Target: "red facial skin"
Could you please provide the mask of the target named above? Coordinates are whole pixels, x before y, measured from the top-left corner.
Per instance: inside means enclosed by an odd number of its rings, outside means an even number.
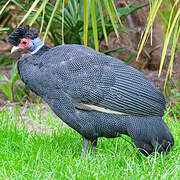
[[[32,39],[24,38],[22,39],[21,40],[19,46],[20,51],[21,50],[25,50],[28,46],[29,47],[31,40]]]

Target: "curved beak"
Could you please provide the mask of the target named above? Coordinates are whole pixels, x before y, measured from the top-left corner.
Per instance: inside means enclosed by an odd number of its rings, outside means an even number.
[[[19,47],[17,46],[13,46],[12,50],[11,48],[11,53],[13,53],[19,50]]]

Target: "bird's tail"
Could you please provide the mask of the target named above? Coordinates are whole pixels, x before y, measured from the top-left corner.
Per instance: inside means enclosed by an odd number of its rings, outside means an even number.
[[[134,116],[136,117],[132,117],[130,121],[128,121],[127,128],[128,134],[132,139],[135,144],[141,153],[142,153],[147,156],[148,155],[150,155],[155,149],[160,153],[166,153],[173,149],[174,143],[174,139],[168,127],[162,119],[161,117],[140,117]]]

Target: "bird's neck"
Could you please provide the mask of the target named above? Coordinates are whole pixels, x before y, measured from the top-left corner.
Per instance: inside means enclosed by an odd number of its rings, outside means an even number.
[[[31,52],[31,54],[40,55],[41,55],[46,51],[50,49],[50,47],[43,43],[40,38],[35,38],[37,39],[31,40],[31,44],[29,48],[29,49]]]
[[[50,49],[50,47],[48,45],[44,44],[42,45],[44,46],[42,46],[38,49],[39,50],[33,53],[31,51],[31,54],[39,57],[40,56]]]
[[[31,51],[31,54],[35,54],[44,44],[39,37],[36,38],[30,41],[30,44],[27,49]]]

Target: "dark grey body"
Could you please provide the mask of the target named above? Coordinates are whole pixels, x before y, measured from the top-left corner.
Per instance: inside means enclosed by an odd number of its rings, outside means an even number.
[[[174,141],[172,135],[167,126],[162,119],[165,107],[165,101],[163,95],[146,79],[142,73],[118,60],[95,51],[90,48],[78,45],[63,45],[50,49],[45,46],[35,54],[22,57],[18,63],[18,67],[21,78],[31,89],[45,100],[56,114],[60,118],[71,127],[80,133],[85,138],[93,141],[100,137],[117,137],[121,134],[125,134],[130,136],[140,150],[146,155],[152,153],[155,147],[159,146],[159,152],[169,151],[168,146],[173,147]],[[105,108],[115,111],[128,114],[124,115],[110,114],[89,109],[82,106],[87,104]],[[84,104],[79,108],[79,104]]]

